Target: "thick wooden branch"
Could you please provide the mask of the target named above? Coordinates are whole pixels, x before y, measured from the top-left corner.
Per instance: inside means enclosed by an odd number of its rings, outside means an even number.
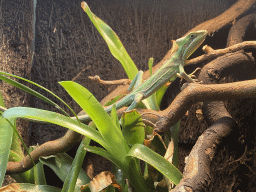
[[[170,106],[166,109],[160,112],[155,114],[162,116],[159,121],[156,122],[156,131],[163,132],[168,129],[173,125],[180,119],[181,119],[189,108],[194,104],[198,102],[214,101],[218,101],[231,100],[241,98],[251,98],[256,97],[256,90],[255,88],[256,84],[256,80],[247,80],[249,81],[244,81],[231,83],[219,84],[204,85],[195,83],[188,85],[174,100]]]
[[[230,24],[238,18],[245,12],[251,8],[256,2],[256,0],[238,0],[237,2],[226,11],[217,17],[214,18],[210,20],[204,22],[198,25],[189,31],[187,34],[190,32],[200,30],[207,30],[209,34],[213,34],[216,30],[217,31],[223,27],[228,24]]]
[[[228,142],[231,140],[238,140],[238,136],[234,133],[238,132],[238,127],[233,119],[229,117],[223,117],[217,121],[199,137],[190,154],[186,160],[186,164],[182,179],[178,185],[173,190],[174,192],[187,191],[208,191],[208,187],[211,180],[210,165],[220,144],[224,142],[224,141]]]

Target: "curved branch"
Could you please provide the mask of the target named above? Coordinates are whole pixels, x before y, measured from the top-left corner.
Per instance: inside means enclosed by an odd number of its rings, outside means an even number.
[[[234,21],[244,13],[250,9],[256,2],[256,0],[249,0],[251,1],[245,0],[238,0],[237,2],[226,11],[220,15],[210,20],[204,22],[198,25],[189,31],[187,34],[190,32],[200,30],[207,30],[209,34],[212,34],[228,24],[230,24]]]
[[[81,135],[73,131],[68,131],[64,136],[56,140],[47,142],[38,147],[30,153],[30,154],[32,158],[35,163],[38,163],[40,157],[43,156],[55,155],[58,153],[66,152],[67,151],[80,141],[81,141],[82,137]],[[16,162],[8,162],[6,173],[7,174],[15,174],[19,173],[24,172],[32,168],[34,165],[29,156],[27,155],[28,156],[24,157],[22,161]]]
[[[180,182],[173,191],[207,191],[211,178],[210,169],[210,165],[213,159],[218,147],[223,140],[230,140],[231,137],[234,141],[234,135],[230,133],[238,133],[238,127],[236,123],[232,118],[228,117],[223,117],[217,121],[199,137],[190,154],[186,160],[186,164],[182,180]],[[235,138],[235,139],[239,139],[238,138],[237,134]]]
[[[211,163],[221,143],[226,146],[230,140],[237,141],[239,136],[238,131],[238,126],[226,109],[223,102],[219,101],[212,102],[204,102],[203,109],[205,118],[210,126],[199,138],[192,150],[186,162],[184,174],[181,181],[174,191],[181,191],[185,189],[193,191],[207,191],[210,182],[212,177],[211,175],[210,168]],[[208,84],[218,83],[221,78],[228,75],[238,73],[239,76],[242,71],[253,71],[255,68],[253,60],[251,56],[245,54],[241,51],[232,54],[228,54],[217,59],[205,66],[202,70],[199,76],[198,80]],[[255,14],[246,16],[237,21],[230,31],[228,36],[227,45],[230,46],[242,41],[246,33],[251,26],[255,26],[256,19]],[[250,59],[251,61],[247,63],[246,58]],[[234,145],[235,141],[231,144]]]
[[[176,123],[180,119],[181,119],[189,108],[194,104],[198,102],[217,101],[230,100],[242,98],[247,98],[256,97],[256,90],[255,88],[256,84],[256,80],[247,80],[249,81],[244,81],[231,83],[219,84],[203,85],[194,83],[189,85],[176,97],[171,105],[167,109],[153,114],[158,115],[162,117],[156,122],[156,127],[155,131],[159,132],[163,132]]]

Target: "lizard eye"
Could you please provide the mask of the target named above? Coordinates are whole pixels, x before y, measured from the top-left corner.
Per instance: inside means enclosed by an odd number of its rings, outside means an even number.
[[[193,34],[190,35],[191,38],[195,38],[197,36]]]

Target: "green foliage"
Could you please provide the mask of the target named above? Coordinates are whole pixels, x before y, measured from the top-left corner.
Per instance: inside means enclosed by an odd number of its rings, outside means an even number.
[[[94,14],[91,11],[89,7],[86,2],[82,2],[81,5],[83,9],[87,14],[90,19],[94,25],[106,42],[109,48],[109,49],[114,57],[119,60],[122,65],[128,76],[131,80],[135,77],[138,72],[138,70],[136,66],[124,47],[119,38],[113,30],[104,22]]]
[[[81,107],[91,118],[95,126],[89,126],[82,123],[69,117],[65,111],[55,103],[41,94],[26,86],[16,81],[2,75],[5,75],[17,78],[37,86],[51,94],[67,106],[72,112],[76,116],[72,109],[61,99],[53,93],[45,88],[33,82],[11,74],[0,72],[0,79],[29,93],[58,108],[64,115],[54,112],[38,109],[26,107],[18,107],[7,109],[2,115],[0,119],[0,140],[4,142],[0,142],[0,182],[2,183],[5,173],[7,165],[7,161],[20,161],[24,156],[20,146],[20,139],[16,133],[16,118],[23,118],[34,121],[50,123],[64,127],[79,133],[85,136],[78,149],[74,159],[64,153],[53,156],[41,157],[39,163],[31,169],[23,173],[12,175],[17,181],[23,183],[12,184],[6,187],[14,186],[18,189],[29,191],[72,191],[79,192],[81,186],[85,186],[82,191],[91,191],[91,180],[82,169],[81,167],[87,151],[100,155],[108,159],[113,163],[115,178],[124,191],[128,191],[128,186],[124,179],[127,179],[136,192],[164,191],[168,188],[159,189],[161,188],[156,184],[164,181],[163,176],[167,178],[168,182],[178,184],[182,176],[179,170],[162,156],[165,152],[164,144],[157,138],[152,140],[152,144],[155,146],[158,153],[143,145],[147,135],[152,134],[152,128],[145,126],[139,113],[135,110],[125,113],[121,119],[122,125],[121,129],[115,106],[112,109],[110,116],[96,99],[87,89],[76,83],[71,81],[64,81],[59,83],[68,93]],[[123,66],[128,76],[131,80],[135,77],[138,71],[137,68],[125,49],[115,32],[105,23],[95,15],[91,11],[86,3],[82,1],[82,7],[106,42],[113,56],[118,59]],[[60,189],[47,185],[42,164],[44,164],[50,167],[64,183],[62,189]],[[159,111],[159,106],[164,93],[168,86],[164,86],[150,97],[143,101],[146,107]],[[178,127],[173,128],[171,137],[177,145],[178,131]],[[153,178],[148,164],[154,167],[154,171],[160,176]],[[89,144],[91,139],[98,143],[102,147],[90,146]],[[113,184],[109,184],[106,191],[117,191]],[[149,61],[149,69],[152,75],[153,57]],[[118,96],[106,104],[111,105],[122,96]],[[173,159],[177,167],[177,147]],[[145,162],[145,168],[143,174],[141,167],[141,160]],[[0,97],[0,105],[4,108],[4,103],[2,97]],[[28,151],[32,151],[35,147],[31,147]]]
[[[10,125],[4,118],[0,117],[0,128],[1,126],[0,133],[0,141],[1,139],[0,146],[0,184],[2,184],[4,178],[8,160],[11,146],[13,131],[12,127]]]
[[[122,118],[122,128],[123,126],[122,132],[126,141],[129,145],[133,145],[137,143],[143,144],[145,137],[145,131],[144,124],[142,121],[141,115],[135,110],[130,111],[125,113],[124,114]]]

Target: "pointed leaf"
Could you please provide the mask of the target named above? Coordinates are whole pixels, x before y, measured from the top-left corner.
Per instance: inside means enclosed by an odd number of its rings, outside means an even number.
[[[72,171],[71,168],[71,167],[73,160],[68,154],[64,153],[60,153],[56,156],[54,155],[46,157],[40,157],[40,162],[50,167],[57,175],[60,179],[64,182],[70,171]],[[76,181],[76,185],[78,185],[80,186],[89,182],[90,180],[86,173],[82,168],[79,172],[78,178]]]
[[[89,7],[86,2],[82,2],[81,5],[82,9],[86,12],[92,22],[99,32],[106,42],[112,54],[116,59],[120,61],[130,80],[131,80],[135,77],[138,72],[138,70],[136,66],[125,49],[119,38],[113,30],[104,22],[94,14],[91,11]]]
[[[81,186],[86,184],[90,182],[90,177],[85,174],[82,179],[83,179],[82,181],[81,178],[78,178],[79,175],[81,170],[82,170],[82,165],[86,154],[86,150],[83,148],[88,145],[89,145],[90,141],[91,140],[87,137],[86,136],[82,142],[81,142],[79,147],[77,150],[76,155],[72,163],[70,170],[67,175],[64,183],[62,188],[62,192],[79,191]]]
[[[182,175],[180,171],[172,164],[165,159],[165,158],[158,154],[153,151],[145,146],[141,144],[135,144],[128,153],[127,156],[130,156],[135,157],[144,161],[150,164],[151,165],[165,176],[172,182],[176,185],[179,183],[182,177]]]
[[[141,115],[135,110],[131,110],[133,111],[126,112],[123,114],[122,121],[122,127],[123,127],[122,131],[126,141],[128,144],[133,145],[137,143],[143,144],[143,142],[145,138],[145,130],[144,125],[142,121]]]
[[[118,158],[116,158],[107,151],[104,149],[99,147],[93,146],[87,146],[85,149],[90,152],[101,156],[111,161],[117,165],[119,166],[120,165],[120,161],[119,163]]]
[[[27,92],[50,104],[61,110],[64,114],[68,115],[61,107],[54,102],[49,99],[41,94],[26,86],[16,81],[11,79],[4,76],[2,76],[5,75],[6,75],[17,78],[30,83],[46,91],[52,95],[63,103],[75,114],[73,110],[61,99],[56,95],[49,90],[31,81],[21,77],[7,73],[3,72],[0,71],[0,74],[4,74],[0,75],[0,79],[22,90]]]
[[[1,186],[4,179],[5,174],[9,157],[9,154],[11,146],[13,133],[13,129],[11,126],[4,118],[0,117],[0,154],[0,186]],[[14,123],[14,120],[11,121]]]
[[[77,121],[63,115],[53,112],[45,110],[26,107],[15,107],[7,110],[3,113],[3,117],[6,118],[24,118],[37,121],[46,122],[62,126],[70,129],[88,137],[99,143],[101,145],[106,148],[108,148],[107,144],[98,131],[82,123],[77,122]]]
[[[62,81],[64,82],[59,82],[65,89],[68,93],[81,107],[90,117],[93,121],[97,127],[102,136],[108,144],[108,145],[111,149],[107,149],[110,153],[122,159],[124,158],[129,148],[125,141],[125,140],[119,127],[116,126],[116,122],[113,121],[110,116],[106,113],[104,109],[94,96],[87,89],[75,82],[69,81]]]

